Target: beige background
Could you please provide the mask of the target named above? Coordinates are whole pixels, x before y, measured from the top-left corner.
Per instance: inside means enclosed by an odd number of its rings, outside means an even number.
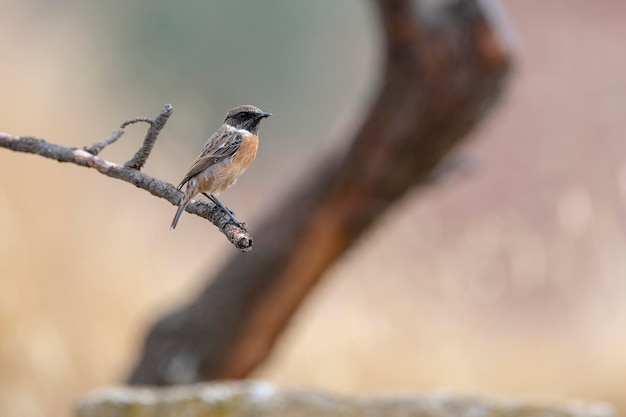
[[[518,32],[522,50],[508,97],[461,151],[473,161],[470,170],[432,188],[414,192],[393,209],[329,274],[304,305],[267,363],[253,375],[285,385],[313,386],[339,392],[447,390],[519,397],[573,398],[611,401],[626,412],[626,156],[626,48],[626,3],[616,0],[594,2],[579,0],[508,0],[503,2]],[[84,146],[104,138],[129,116],[154,115],[169,101],[176,108],[145,170],[172,183],[178,181],[208,135],[233,105],[251,102],[276,115],[262,127],[260,158],[223,200],[253,226],[320,151],[343,140],[376,88],[378,54],[375,18],[370,2],[328,0],[304,3],[273,0],[260,4],[241,1],[196,3],[135,0],[128,2],[0,1],[0,92],[0,132],[32,135],[68,145]],[[206,270],[214,269],[235,252],[214,228],[200,219],[185,215],[175,233],[167,230],[175,208],[131,186],[78,167],[0,149],[0,415],[5,416],[67,415],[72,400],[89,389],[122,381],[137,353],[148,324],[199,289]],[[135,126],[102,156],[121,163],[129,159],[143,137],[145,126]],[[405,236],[402,247],[394,243],[398,234]]]

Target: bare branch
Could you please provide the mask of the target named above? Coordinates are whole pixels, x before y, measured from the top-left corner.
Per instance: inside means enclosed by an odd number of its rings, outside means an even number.
[[[128,125],[143,122],[150,124],[154,124],[154,119],[145,116],[141,116],[141,117],[132,118],[127,120],[120,125],[120,128],[125,129]]]
[[[173,107],[169,104],[166,104],[163,110],[159,114],[156,119],[152,120],[143,117],[129,120],[123,123],[121,126],[123,128],[130,124],[138,121],[142,121],[150,123],[150,127],[145,137],[143,145],[136,153],[131,160],[125,163],[125,166],[131,168],[139,170],[144,166],[150,154],[160,132],[169,118],[173,111]]]
[[[113,143],[119,139],[125,132],[121,130],[116,130],[108,137],[101,141],[96,143],[89,147],[84,147],[83,149],[88,152],[95,156],[96,156],[107,146]]]
[[[121,165],[96,156],[102,149],[122,136],[123,131],[116,131],[104,140],[84,149],[78,149],[48,142],[44,140],[27,136],[17,136],[0,132],[0,147],[15,151],[35,154],[61,162],[67,162],[94,169],[107,176],[125,181],[168,201],[174,205],[178,204],[183,194],[173,185],[135,169],[133,166],[143,167],[158,135],[172,111],[172,107],[168,104],[152,123],[142,147],[131,161],[125,165]],[[245,223],[234,220],[215,205],[199,201],[193,201],[186,208],[187,212],[197,215],[208,220],[216,226],[236,248],[244,252],[252,251],[253,240],[246,228]],[[124,126],[130,123],[125,121]]]

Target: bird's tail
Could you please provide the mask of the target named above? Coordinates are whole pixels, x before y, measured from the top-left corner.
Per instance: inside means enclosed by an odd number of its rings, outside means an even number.
[[[171,228],[172,230],[176,228],[178,222],[181,216],[189,202],[189,200],[186,201],[181,203],[178,208],[171,224]]]

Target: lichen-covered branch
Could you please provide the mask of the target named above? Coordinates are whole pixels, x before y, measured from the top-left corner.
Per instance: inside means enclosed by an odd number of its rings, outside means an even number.
[[[115,131],[107,138],[89,147],[82,149],[51,143],[41,139],[27,136],[17,136],[0,132],[0,147],[15,151],[35,154],[61,162],[72,163],[82,166],[92,168],[105,175],[127,182],[147,191],[156,196],[164,199],[177,206],[183,194],[173,185],[144,173],[134,168],[143,166],[154,144],[159,133],[172,110],[169,104],[152,123],[143,145],[132,160],[124,166],[96,156],[102,149],[116,140],[122,135],[123,131]],[[211,203],[207,203],[200,201],[194,201],[186,207],[186,211],[207,219],[219,229],[238,250],[246,252],[251,250],[253,245],[253,239],[246,229],[245,224],[234,221],[220,209]]]

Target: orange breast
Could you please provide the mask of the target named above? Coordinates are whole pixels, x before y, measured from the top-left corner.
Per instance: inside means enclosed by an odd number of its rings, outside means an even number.
[[[256,135],[249,134],[244,136],[241,146],[233,156],[233,157],[218,164],[205,171],[203,180],[203,188],[208,192],[216,195],[225,190],[235,183],[238,177],[246,171],[255,158],[257,153],[259,141]]]
[[[232,158],[232,164],[236,166],[243,171],[240,172],[242,173],[245,171],[255,158],[257,153],[259,141],[258,136],[250,134],[244,136],[242,143],[239,149]]]

